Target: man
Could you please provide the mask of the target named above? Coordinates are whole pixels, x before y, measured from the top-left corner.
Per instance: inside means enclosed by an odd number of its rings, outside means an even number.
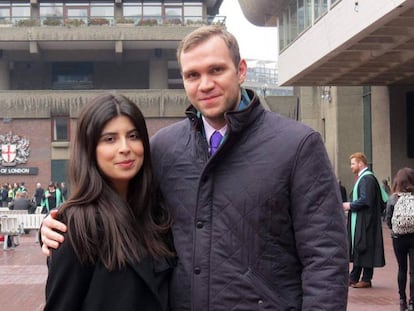
[[[9,184],[5,183],[0,190],[0,195],[1,207],[8,207],[8,185]]]
[[[60,185],[60,189],[62,197],[62,202],[66,201],[68,198],[68,190],[66,186],[66,183],[65,182],[61,182]]]
[[[42,200],[44,197],[44,192],[45,192],[43,188],[42,187],[40,182],[39,181],[36,185],[35,194],[34,192],[34,197],[36,205],[37,206],[41,206]]]
[[[383,201],[379,184],[372,172],[368,170],[367,157],[362,153],[358,152],[350,155],[350,163],[352,172],[358,176],[352,191],[352,202],[343,202],[343,210],[348,211],[348,234],[350,250],[350,259],[353,264],[349,280],[349,285],[355,288],[368,288],[372,287],[372,282],[374,267],[383,267],[385,262],[381,216],[381,208]],[[362,278],[360,278],[362,272]]]
[[[340,190],[342,201],[342,202],[346,202],[348,201],[347,192],[346,188],[342,185],[341,180],[338,180],[338,183]]]
[[[175,246],[179,260],[171,284],[171,309],[175,311],[197,310],[346,310],[348,285],[348,264],[345,218],[341,205],[339,189],[319,133],[295,121],[265,110],[255,92],[241,88],[247,72],[246,61],[240,58],[238,45],[235,37],[219,26],[205,26],[194,31],[181,42],[177,53],[186,92],[192,104],[186,112],[187,119],[159,131],[151,140],[155,175],[166,204],[172,215]],[[51,247],[57,247],[62,238],[47,227],[66,230],[49,216],[42,227],[43,241]],[[210,144],[210,137],[223,136],[222,142]],[[44,252],[48,255],[48,248],[44,245]]]

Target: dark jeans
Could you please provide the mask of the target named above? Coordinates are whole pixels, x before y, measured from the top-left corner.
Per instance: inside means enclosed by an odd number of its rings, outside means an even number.
[[[408,263],[409,261],[410,283],[409,281],[410,291],[410,301],[414,303],[414,234],[408,234],[392,238],[394,252],[397,260],[398,266],[398,284],[400,299],[406,300],[406,287],[407,279]]]
[[[354,282],[358,282],[360,278],[361,272],[363,272],[362,275],[362,281],[369,282],[372,280],[373,274],[373,270],[375,270],[371,267],[365,267],[357,266],[353,265],[352,271],[350,273],[350,281]]]

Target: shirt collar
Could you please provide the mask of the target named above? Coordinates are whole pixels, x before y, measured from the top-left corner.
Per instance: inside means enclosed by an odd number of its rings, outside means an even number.
[[[238,106],[237,110],[242,110],[246,108],[250,103],[250,99],[245,88],[241,88],[241,100]],[[211,135],[216,131],[207,121],[198,111],[198,116],[200,116],[201,115],[204,127],[204,129],[207,141],[209,142],[210,140]],[[218,130],[222,135],[224,137],[226,133],[227,129],[227,125],[224,126],[224,127]]]
[[[358,174],[358,176],[361,176],[363,173],[364,172],[369,169],[367,168],[369,167],[365,167],[365,168],[361,170]]]
[[[227,125],[218,130],[217,130],[210,125],[205,119],[203,115],[202,117],[206,137],[208,144],[210,141],[211,136],[215,131],[219,131],[223,137],[225,136],[227,129]]]

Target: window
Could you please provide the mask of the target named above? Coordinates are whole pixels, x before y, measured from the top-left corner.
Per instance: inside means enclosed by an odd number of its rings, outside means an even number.
[[[40,5],[39,11],[40,13],[40,17],[62,17],[63,15],[63,3],[43,3],[43,1]]]
[[[52,117],[52,133],[53,141],[68,141],[69,139],[69,117],[67,116],[54,116],[56,117]]]
[[[146,20],[156,20],[158,24],[162,24],[162,10],[161,3],[144,3],[143,12],[143,19]]]
[[[91,3],[90,16],[93,17],[113,17],[114,15],[114,7],[113,3]]]
[[[20,20],[29,19],[30,19],[31,15],[30,14],[30,4],[28,3],[16,3],[12,4],[12,11],[13,21],[15,22]]]
[[[182,8],[181,6],[165,5],[164,10],[165,21],[166,23],[175,24],[181,24],[182,22]]]
[[[126,17],[132,17],[141,18],[142,16],[142,7],[141,3],[135,2],[128,3],[130,2],[126,3],[124,3],[123,8],[123,16]]]
[[[201,1],[200,3],[184,3],[184,18],[186,23],[199,23],[203,21],[203,9]]]
[[[63,89],[67,90],[82,89],[93,89],[93,63],[89,62],[57,62],[52,64],[52,89]]]

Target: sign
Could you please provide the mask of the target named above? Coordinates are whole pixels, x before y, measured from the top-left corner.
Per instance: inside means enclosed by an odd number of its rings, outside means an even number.
[[[36,167],[0,167],[0,176],[3,175],[38,175],[38,168]]]
[[[8,167],[26,163],[28,158],[30,154],[30,144],[29,140],[23,137],[14,134],[13,135],[11,131],[4,135],[0,134],[1,155],[0,159],[2,165]]]

